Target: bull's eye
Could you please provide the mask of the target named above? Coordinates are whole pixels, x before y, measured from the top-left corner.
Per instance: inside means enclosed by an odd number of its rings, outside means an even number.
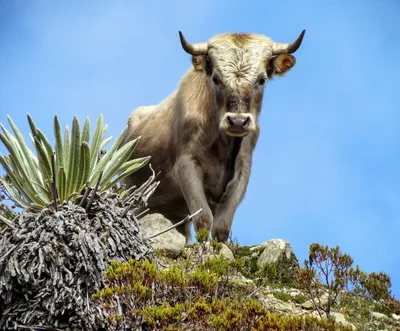
[[[265,84],[266,80],[265,78],[260,78],[258,82],[260,84],[258,85],[262,85],[261,86]]]
[[[215,85],[219,85],[220,81],[219,83],[219,80],[217,76],[213,76],[213,78],[212,79]]]

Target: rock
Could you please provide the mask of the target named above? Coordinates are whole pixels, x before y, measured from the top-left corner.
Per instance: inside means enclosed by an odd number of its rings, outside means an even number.
[[[316,299],[315,301],[317,304],[323,306],[321,307],[326,307],[328,303],[328,293],[327,295],[326,293],[321,296],[320,300]],[[301,305],[302,308],[307,309],[313,309],[314,307],[313,301],[311,299],[306,301]]]
[[[394,312],[392,315],[392,318],[396,320],[397,321],[399,321],[400,320],[400,316],[395,314]]]
[[[259,268],[268,263],[276,263],[283,258],[284,259],[290,260],[293,252],[291,244],[287,241],[280,239],[272,239],[257,246],[258,247],[264,247],[263,251],[259,257],[257,263]]]
[[[351,323],[347,321],[346,320],[344,315],[340,313],[336,312],[330,312],[331,316],[334,317],[336,322],[342,324],[344,326],[348,326],[352,328],[354,330],[356,330],[356,327]]]
[[[253,280],[247,278],[243,276],[240,272],[235,272],[237,273],[232,276],[231,275],[231,280],[238,282],[238,283],[247,284],[253,283]]]
[[[301,307],[304,309],[311,310],[309,309],[314,309],[314,305],[312,300],[309,300],[305,301],[305,302],[301,304]]]
[[[295,315],[302,315],[303,313],[301,309],[297,307],[294,303],[290,302],[285,302],[278,299],[272,294],[263,294],[265,295],[260,295],[258,298],[265,308],[275,312],[288,314]]]
[[[321,319],[323,317],[324,317],[325,319],[326,315],[323,311],[322,313],[322,317],[321,317],[320,313],[316,310],[315,310],[309,315],[312,317],[316,317],[314,318]]]
[[[375,319],[380,320],[388,320],[389,318],[388,316],[382,313],[376,312],[371,312],[371,316]]]
[[[329,297],[327,293],[326,293],[322,295],[320,299],[320,303],[322,306],[323,307],[327,307],[328,303],[328,301]]]
[[[156,237],[151,239],[153,249],[161,250],[168,256],[173,258],[179,256],[185,247],[186,241],[185,237],[175,229],[169,231]],[[163,215],[154,213],[156,214],[149,214],[143,217],[139,222],[142,230],[145,236],[149,237],[159,232],[172,226],[172,222],[165,218]]]
[[[222,243],[222,247],[219,254],[220,255],[226,258],[231,261],[234,261],[234,256],[232,252],[228,247],[228,246]]]
[[[298,290],[291,290],[289,294],[293,297],[297,296],[298,295],[302,293]]]

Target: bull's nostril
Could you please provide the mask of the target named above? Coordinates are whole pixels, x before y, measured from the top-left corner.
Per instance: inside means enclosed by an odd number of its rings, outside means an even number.
[[[227,118],[229,125],[232,125],[230,126],[234,125],[234,123],[231,117],[229,116],[227,116]]]

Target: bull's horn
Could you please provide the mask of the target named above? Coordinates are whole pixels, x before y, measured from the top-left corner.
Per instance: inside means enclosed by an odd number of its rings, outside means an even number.
[[[181,31],[179,31],[180,40],[183,48],[186,52],[192,55],[207,55],[208,51],[208,44],[206,43],[201,43],[191,44],[186,41]]]
[[[303,30],[297,39],[297,40],[290,44],[281,43],[275,42],[273,42],[272,49],[272,53],[273,55],[286,54],[290,54],[295,52],[299,48],[301,44],[306,30]]]

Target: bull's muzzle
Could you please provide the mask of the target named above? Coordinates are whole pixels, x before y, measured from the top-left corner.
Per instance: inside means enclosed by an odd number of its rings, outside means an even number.
[[[226,134],[233,136],[246,136],[250,131],[254,131],[255,127],[253,118],[252,114],[248,113],[233,113],[227,112],[222,119],[220,127]]]

